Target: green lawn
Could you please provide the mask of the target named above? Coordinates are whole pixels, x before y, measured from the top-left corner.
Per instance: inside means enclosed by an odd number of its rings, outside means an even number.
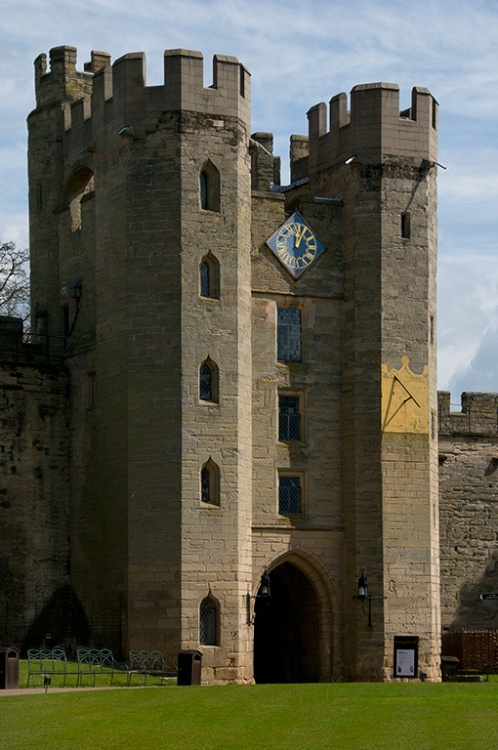
[[[112,684],[110,673],[98,674],[98,668],[95,677],[95,685],[92,674],[83,672],[82,681],[82,687],[125,687],[128,685],[126,672],[118,673],[112,675]],[[70,688],[78,686],[78,671],[77,664],[72,662],[68,662],[66,675],[50,675],[50,684],[48,691],[55,687],[61,687]],[[28,677],[27,660],[23,659],[19,663],[19,688],[26,688]],[[44,688],[44,681],[42,675],[33,674],[30,678],[28,692],[33,688]],[[132,676],[131,683],[133,687],[140,686],[145,682],[142,676],[136,674]],[[161,679],[149,676],[147,676],[146,686],[161,685]],[[170,680],[164,678],[164,685],[171,684],[176,684],[176,679]],[[3,749],[0,743],[0,750],[4,750]]]
[[[30,694],[0,697],[0,747],[4,750],[180,750],[331,750],[495,750],[498,746],[498,681],[480,683],[342,684],[271,685],[198,687],[159,686],[135,690],[122,687],[100,691]]]

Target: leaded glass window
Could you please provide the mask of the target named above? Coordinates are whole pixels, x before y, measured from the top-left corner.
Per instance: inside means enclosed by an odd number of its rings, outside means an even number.
[[[203,503],[220,506],[220,470],[218,465],[210,458],[202,467],[200,475],[200,496]]]
[[[211,503],[211,485],[212,485],[209,466],[204,466],[201,471],[201,501],[207,503]]]
[[[199,374],[199,396],[200,400],[213,401],[213,375],[212,370],[208,363],[204,362],[200,367]]]
[[[301,314],[299,310],[288,308],[278,308],[278,326],[277,337],[278,361],[301,361]]]
[[[205,170],[200,173],[200,200],[201,208],[205,210],[209,209],[208,200],[208,176]]]
[[[199,292],[201,297],[215,299],[220,299],[220,267],[217,258],[210,252],[201,259],[199,267]]]
[[[201,296],[206,297],[210,297],[210,269],[209,265],[206,261],[202,261],[200,265],[200,292]]]
[[[214,403],[219,403],[219,372],[217,364],[208,356],[200,366],[199,369],[199,399],[202,401]]]
[[[282,515],[286,515],[301,514],[301,495],[300,476],[280,476],[279,481],[279,513]]]
[[[206,597],[201,603],[200,608],[200,645],[217,645],[217,610],[214,602],[210,597]]]
[[[295,441],[300,440],[300,425],[299,396],[279,396],[279,441]]]

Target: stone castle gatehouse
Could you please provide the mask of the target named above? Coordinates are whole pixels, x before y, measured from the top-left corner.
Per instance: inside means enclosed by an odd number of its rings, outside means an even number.
[[[97,51],[79,73],[74,47],[59,47],[35,60],[36,108],[28,117],[32,334],[27,344],[15,319],[1,319],[0,633],[20,633],[25,642],[93,639],[111,641],[122,650],[152,648],[174,655],[181,649],[200,649],[205,682],[262,682],[392,678],[395,638],[417,641],[419,671],[432,680],[440,679],[441,631],[454,626],[498,627],[498,614],[478,594],[497,589],[498,396],[466,393],[457,414],[436,388],[436,191],[438,104],[426,88],[413,88],[410,106],[401,111],[398,86],[388,83],[360,85],[308,110],[309,135],[290,137],[291,185],[282,187],[270,133],[250,133],[250,74],[234,57],[214,57],[212,86],[204,88],[202,54],[181,49],[164,52],[164,84],[146,87],[144,54],[129,54],[110,65],[109,55]],[[265,571],[271,579],[271,601],[258,595]],[[358,598],[357,581],[366,576],[370,599]]]

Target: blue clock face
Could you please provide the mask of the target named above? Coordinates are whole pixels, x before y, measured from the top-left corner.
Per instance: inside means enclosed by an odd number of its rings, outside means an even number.
[[[297,211],[267,240],[267,244],[280,261],[295,279],[299,278],[321,254],[326,249],[311,228]]]

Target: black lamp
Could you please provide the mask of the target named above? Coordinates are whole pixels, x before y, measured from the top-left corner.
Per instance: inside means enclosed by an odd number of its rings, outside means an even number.
[[[246,596],[247,620],[247,624],[250,625],[254,624],[255,616],[257,614],[263,614],[269,611],[271,596],[270,577],[265,568],[261,578],[260,584],[257,595],[253,598],[248,592]],[[254,616],[251,612],[251,600],[255,599]]]
[[[367,579],[363,570],[357,582],[358,590],[357,598],[363,600],[369,598],[368,593],[368,588]]]
[[[257,596],[258,597],[272,598],[271,597],[270,578],[266,570],[266,568],[261,578],[260,587]]]
[[[357,595],[352,598],[354,598],[362,601],[363,602],[368,601],[368,627],[372,629],[371,610],[371,599],[374,598],[370,596],[368,592],[368,585],[364,570],[362,570],[361,574],[358,579],[357,584]],[[363,606],[363,612],[365,612],[364,605]],[[377,598],[383,598],[382,596]]]

